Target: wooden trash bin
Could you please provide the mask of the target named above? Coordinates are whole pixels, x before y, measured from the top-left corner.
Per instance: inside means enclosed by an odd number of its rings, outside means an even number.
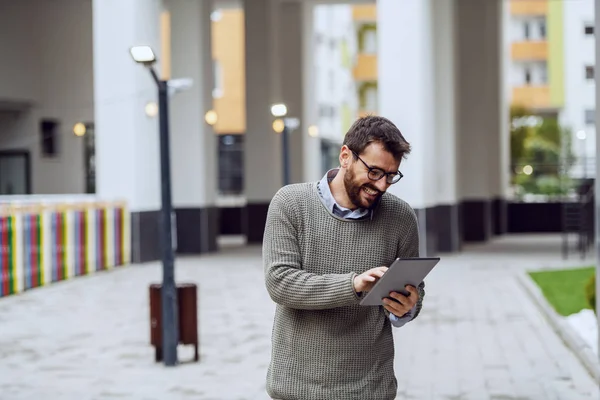
[[[188,345],[194,345],[194,361],[198,362],[199,358],[198,346],[199,346],[198,334],[197,311],[197,285],[190,283],[177,284],[178,312],[179,344]],[[161,295],[162,284],[151,284],[149,288],[150,300],[150,337],[151,345],[155,347],[155,362],[163,361],[162,346],[162,321],[161,312],[162,308]]]

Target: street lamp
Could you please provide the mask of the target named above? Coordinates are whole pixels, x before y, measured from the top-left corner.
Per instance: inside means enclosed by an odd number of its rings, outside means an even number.
[[[585,130],[579,130],[577,133],[577,138],[580,140],[581,144],[581,152],[582,172],[582,179],[587,179],[587,167],[586,142],[587,134]]]
[[[282,135],[282,151],[283,173],[283,186],[290,184],[289,157],[289,147],[288,143],[289,139],[289,129],[287,125],[285,116],[287,115],[287,105],[281,103],[271,105],[271,113],[276,119],[273,123],[273,127],[274,131]]]
[[[134,46],[129,50],[134,61],[148,68],[158,88],[159,108],[160,161],[161,165],[161,226],[163,278],[161,293],[161,307],[163,352],[165,365],[174,366],[177,362],[177,347],[179,339],[178,325],[177,294],[174,276],[174,241],[173,224],[174,220],[171,193],[170,158],[169,139],[168,104],[169,85],[168,81],[159,79],[153,67],[156,61],[156,56],[150,46]]]

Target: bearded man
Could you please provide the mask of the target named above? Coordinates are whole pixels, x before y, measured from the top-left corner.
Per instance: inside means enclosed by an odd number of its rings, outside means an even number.
[[[369,116],[357,120],[347,132],[339,155],[340,167],[327,172],[319,182],[288,185],[279,190],[270,203],[263,242],[263,256],[266,287],[276,307],[272,338],[272,353],[267,375],[267,392],[274,400],[361,399],[391,400],[396,398],[397,382],[394,372],[394,347],[391,327],[401,327],[419,315],[424,295],[424,285],[406,287],[409,297],[393,291],[380,307],[364,307],[359,305],[362,296],[369,291],[395,259],[419,256],[419,240],[416,213],[406,202],[385,191],[403,177],[399,169],[401,161],[410,153],[411,146],[392,122],[380,116]]]

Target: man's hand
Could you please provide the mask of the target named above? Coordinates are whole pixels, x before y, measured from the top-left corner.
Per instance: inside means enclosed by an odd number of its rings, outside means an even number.
[[[370,291],[374,285],[383,275],[387,271],[388,267],[383,266],[368,270],[361,274],[356,276],[353,283],[355,292],[359,293],[366,291]]]
[[[391,313],[398,317],[402,317],[414,307],[417,302],[418,298],[418,293],[417,289],[413,286],[408,285],[404,288],[410,293],[408,297],[396,292],[391,292],[390,295],[391,299],[386,298],[383,300],[384,308]]]

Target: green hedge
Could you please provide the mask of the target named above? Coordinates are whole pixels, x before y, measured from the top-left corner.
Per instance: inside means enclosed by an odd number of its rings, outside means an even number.
[[[595,274],[591,276],[586,284],[585,289],[586,298],[590,307],[596,312],[596,276]]]

